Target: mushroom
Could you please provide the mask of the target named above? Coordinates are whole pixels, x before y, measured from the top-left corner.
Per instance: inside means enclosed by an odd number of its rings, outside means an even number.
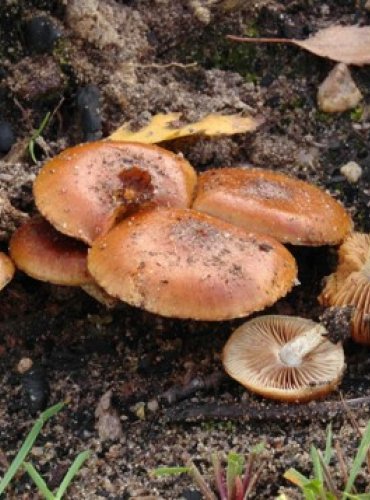
[[[196,181],[196,173],[190,164],[182,157],[157,146],[137,143],[100,141],[76,146],[68,149],[49,161],[41,170],[34,183],[34,193],[36,205],[43,216],[57,229],[66,235],[80,239],[89,245],[101,234],[106,232],[124,215],[145,203],[170,207],[187,207],[191,204]]]
[[[17,267],[28,275],[36,279],[58,285],[73,286],[79,286],[87,293],[108,307],[112,307],[116,302],[114,298],[108,296],[93,280],[87,269],[87,247],[81,242],[61,234],[39,215],[23,223],[11,237],[9,250],[13,260]]]
[[[335,272],[326,278],[326,282],[323,290],[318,298],[319,302],[325,306],[353,306],[353,311],[351,325],[351,333],[352,337],[355,341],[363,344],[370,345],[370,234],[355,232],[348,236],[339,249],[338,254],[339,259],[337,268]]]
[[[0,253],[0,290],[1,290],[10,282],[13,277],[15,270],[14,264],[11,260],[5,253],[1,252]]]
[[[208,170],[199,176],[197,194],[192,208],[217,217],[242,227],[248,230],[267,234],[284,243],[291,243],[297,245],[334,245],[341,242],[352,227],[351,219],[342,206],[328,194],[316,187],[305,182],[277,172],[253,168],[223,168]]]
[[[93,243],[88,256],[88,269],[95,280],[109,294],[130,304],[164,316],[202,320],[223,320],[245,316],[272,304],[290,290],[295,282],[297,270],[294,258],[279,242],[267,236],[250,233],[236,226],[190,209],[170,209],[158,208],[140,212],[123,221]]]
[[[222,356],[223,364],[227,373],[251,391],[266,397],[282,401],[293,402],[302,402],[321,397],[337,387],[341,379],[345,366],[343,349],[340,343],[334,344],[324,336],[328,333],[323,326],[308,319],[297,317],[271,315],[256,318],[243,324],[232,334],[224,348]]]

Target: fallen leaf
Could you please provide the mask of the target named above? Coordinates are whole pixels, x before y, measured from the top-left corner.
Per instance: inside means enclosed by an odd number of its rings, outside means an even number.
[[[255,43],[286,43],[298,46],[318,56],[328,58],[333,60],[339,62],[361,66],[361,65],[370,64],[370,26],[363,27],[355,26],[344,26],[334,25],[319,31],[315,34],[304,40],[281,38],[258,38],[238,37],[231,35],[226,38],[236,41]]]
[[[120,141],[133,141],[143,143],[157,143],[187,136],[200,134],[208,136],[223,135],[230,135],[245,132],[253,131],[262,123],[261,119],[236,115],[224,115],[212,114],[208,115],[197,122],[180,127],[173,126],[175,122],[181,118],[181,113],[156,114],[146,126],[135,132],[131,131],[128,124],[124,124],[109,136],[109,140]]]

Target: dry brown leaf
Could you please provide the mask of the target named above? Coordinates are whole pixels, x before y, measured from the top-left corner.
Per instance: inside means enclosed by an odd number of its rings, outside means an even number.
[[[143,143],[156,143],[170,140],[192,135],[201,134],[209,136],[222,135],[230,135],[238,133],[253,131],[261,124],[262,120],[250,117],[244,117],[237,115],[226,115],[210,114],[200,120],[200,121],[176,128],[173,124],[181,118],[181,113],[156,114],[146,126],[135,132],[131,131],[128,124],[124,124],[109,136],[109,140],[120,141],[133,141]]]
[[[304,40],[280,38],[249,38],[232,36],[228,36],[229,39],[242,42],[263,43],[289,43],[300,47],[318,56],[328,58],[333,60],[339,62],[361,66],[361,65],[370,64],[370,26],[363,27],[355,26],[340,26],[336,25],[324,29]]]

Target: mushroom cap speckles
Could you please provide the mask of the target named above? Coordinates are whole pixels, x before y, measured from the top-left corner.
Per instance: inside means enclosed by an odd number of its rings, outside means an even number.
[[[164,316],[202,320],[222,320],[245,316],[272,304],[291,289],[296,279],[296,263],[291,254],[276,240],[262,235],[249,233],[240,228],[210,216],[188,209],[158,209],[140,212],[125,220],[95,242],[89,252],[88,261],[89,270],[93,277],[109,294],[133,305]]]
[[[337,268],[335,272],[326,278],[325,286],[318,298],[320,303],[325,306],[335,306],[340,307],[349,306],[353,306],[351,333],[352,337],[355,341],[363,344],[370,345],[370,234],[355,232],[348,236],[339,249],[338,254],[339,259]]]
[[[314,246],[340,243],[352,227],[352,222],[349,216],[342,206],[328,194],[316,187],[305,182],[277,172],[253,168],[224,168],[208,170],[199,176],[197,192],[193,208],[235,224],[249,230],[267,234],[285,243]]]
[[[234,331],[225,346],[223,352],[223,364],[226,371],[229,375],[251,391],[266,397],[282,401],[295,402],[302,402],[324,396],[339,384],[345,367],[343,349],[341,343],[335,344],[326,339],[303,358],[302,364],[298,366],[286,366],[282,361],[279,354],[283,346],[293,339],[303,334],[317,325],[311,320],[295,317],[270,315],[256,318],[245,323]]]
[[[14,265],[10,258],[4,253],[0,251],[0,290],[1,290],[10,282],[14,275],[15,269]]]
[[[66,150],[48,162],[41,170],[34,183],[34,193],[36,205],[43,216],[62,233],[80,239],[88,244],[107,231],[114,225],[124,203],[120,195],[124,186],[125,179],[124,172],[133,168],[148,172],[151,178],[152,202],[156,205],[171,207],[187,207],[191,204],[196,181],[196,173],[189,163],[183,158],[157,146],[134,143],[101,141],[77,146]]]
[[[33,278],[55,284],[61,285],[78,286],[92,282],[92,279],[87,270],[87,247],[81,242],[68,237],[58,232],[46,221],[40,217],[36,217],[24,223],[12,236],[10,243],[10,254],[17,267]]]

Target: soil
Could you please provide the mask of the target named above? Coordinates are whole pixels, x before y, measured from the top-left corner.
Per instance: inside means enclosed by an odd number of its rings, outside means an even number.
[[[351,67],[352,76],[364,96],[359,109],[329,116],[316,107],[317,88],[335,64],[290,46],[242,45],[225,40],[226,33],[301,38],[332,24],[369,24],[369,15],[362,2],[347,0],[224,1],[156,0],[2,0],[0,7],[0,119],[11,123],[17,143],[0,160],[0,248],[6,251],[10,234],[34,209],[31,183],[46,158],[89,137],[105,137],[126,120],[138,128],[159,112],[181,111],[185,120],[193,120],[212,112],[252,114],[265,120],[255,133],[213,138],[196,137],[166,144],[168,148],[182,152],[198,171],[213,167],[250,163],[292,174],[324,188],[347,207],[358,231],[370,231],[370,174],[370,67]],[[284,491],[290,500],[301,496],[282,476],[290,466],[309,476],[311,469],[309,450],[312,443],[323,449],[327,424],[331,421],[335,435],[349,464],[359,442],[359,435],[341,398],[345,398],[360,429],[364,429],[369,416],[370,378],[369,348],[345,342],[347,369],[339,390],[322,401],[297,406],[273,403],[251,394],[223,373],[219,355],[230,333],[245,320],[211,323],[165,319],[122,304],[108,310],[78,289],[58,287],[38,282],[20,273],[0,294],[0,476],[15,455],[39,411],[60,401],[67,401],[66,407],[46,424],[31,453],[31,459],[52,489],[57,486],[78,451],[91,450],[91,455],[64,497],[69,499],[200,498],[189,475],[156,479],[148,473],[157,466],[183,465],[185,451],[212,481],[211,453],[235,451],[245,454],[255,445],[264,441],[263,466],[252,498],[271,499]],[[318,319],[322,311],[316,300],[324,278],[335,268],[336,248],[290,248],[298,261],[300,285],[263,314],[286,314]],[[40,499],[27,474],[18,473],[3,498],[12,499]],[[58,36],[45,37],[45,44],[34,43],[25,27],[28,21],[44,15]],[[79,91],[90,84],[98,89],[99,98],[87,124],[76,99]],[[35,146],[36,164],[28,154],[27,145],[48,111],[53,115]],[[341,174],[339,168],[350,160],[362,167],[362,177],[353,185]],[[29,357],[33,362],[31,372],[20,374],[19,362]],[[361,492],[370,481],[365,468],[357,483]],[[98,417],[94,412],[106,391],[112,391],[99,406]],[[342,478],[333,472],[340,488]]]

